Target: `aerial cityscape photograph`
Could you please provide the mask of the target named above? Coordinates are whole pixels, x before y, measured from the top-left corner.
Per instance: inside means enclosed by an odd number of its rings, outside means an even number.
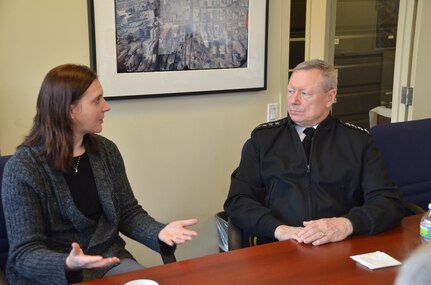
[[[248,32],[248,22],[249,0],[244,0],[115,0],[116,27],[117,73],[168,71],[242,68],[247,68]]]

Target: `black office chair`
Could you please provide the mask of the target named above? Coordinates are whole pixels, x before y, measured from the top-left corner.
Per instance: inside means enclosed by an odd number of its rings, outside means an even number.
[[[166,264],[176,262],[176,258],[174,254],[166,255],[162,253],[161,252],[161,257],[164,264]]]
[[[229,251],[233,250],[257,245],[257,238],[256,236],[249,233],[248,233],[233,223],[231,219],[229,217],[228,219],[228,249]]]
[[[1,197],[1,189],[3,173],[4,166],[11,156],[0,156],[0,285],[4,285],[8,284],[5,277],[4,278],[4,273],[8,256],[9,245],[7,236],[7,232],[6,230],[4,217],[2,204]]]
[[[383,157],[388,173],[392,180],[396,183],[400,190],[405,204],[406,215],[421,213],[428,209],[428,205],[431,201],[431,171],[429,166],[431,159],[431,150],[430,146],[431,138],[431,119],[424,119],[410,121],[378,125],[369,130],[374,139]]]
[[[248,246],[243,244],[243,231],[232,222],[230,218],[228,218],[228,249],[229,251],[242,248]]]

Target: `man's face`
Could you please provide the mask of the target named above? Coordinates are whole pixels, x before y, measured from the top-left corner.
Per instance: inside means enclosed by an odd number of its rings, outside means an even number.
[[[303,70],[295,71],[291,76],[288,86],[288,93],[287,97],[288,105],[288,111],[289,115],[294,122],[304,127],[310,127],[318,124],[322,121],[329,115],[331,107],[334,102],[336,95],[336,89],[326,90],[324,88],[323,79],[319,70],[317,69],[311,69],[309,70]]]

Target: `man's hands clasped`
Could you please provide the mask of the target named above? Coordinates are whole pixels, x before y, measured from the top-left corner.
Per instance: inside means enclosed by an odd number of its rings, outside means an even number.
[[[292,239],[297,241],[300,243],[319,245],[343,240],[353,232],[353,227],[351,223],[348,219],[341,217],[336,218],[326,218],[317,220],[307,221],[303,223],[304,227],[294,227],[283,225],[278,226],[275,231],[275,238],[279,240],[279,241]]]

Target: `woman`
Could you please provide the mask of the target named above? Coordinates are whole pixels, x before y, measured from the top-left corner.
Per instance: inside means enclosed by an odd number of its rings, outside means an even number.
[[[41,86],[37,102],[37,109],[32,129],[5,167],[2,196],[10,248],[6,274],[11,284],[63,284],[96,278],[142,268],[125,248],[125,241],[119,236],[119,232],[163,254],[173,253],[176,245],[192,239],[196,232],[184,228],[198,223],[196,219],[175,221],[167,225],[157,222],[140,206],[134,196],[127,178],[121,154],[114,143],[96,133],[101,132],[104,114],[111,109],[103,96],[103,90],[96,74],[86,66],[68,64],[57,67],[48,72]]]

